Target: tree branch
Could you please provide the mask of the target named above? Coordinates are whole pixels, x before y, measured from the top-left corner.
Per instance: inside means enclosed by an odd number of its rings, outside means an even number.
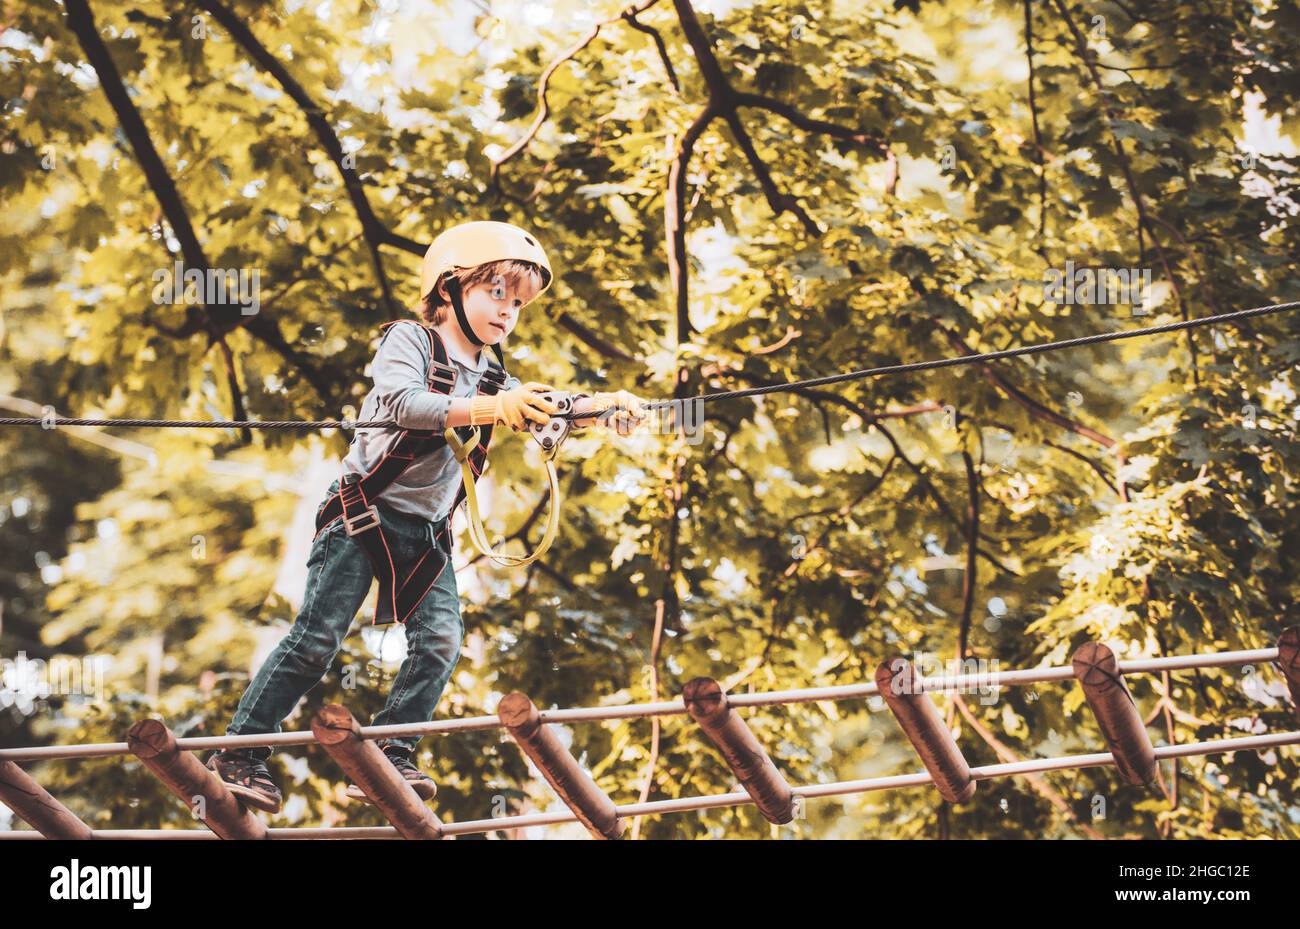
[[[110,53],[103,41],[86,0],[68,0],[65,6],[69,26],[75,34],[93,69],[155,197],[180,245],[186,264],[207,276],[209,265],[186,208],[138,110],[132,102]],[[207,318],[201,322],[197,313],[187,313],[191,322],[208,330],[210,342],[223,341],[225,333],[239,326],[245,318],[238,307],[227,304],[222,306],[204,306]],[[232,416],[243,421],[247,416],[242,395],[232,382]]]
[[[738,144],[752,167],[771,209],[778,215],[787,211],[792,212],[803,225],[806,232],[813,237],[820,237],[824,231],[808,214],[793,195],[785,194],[778,190],[767,166],[758,155],[751,139],[741,122],[738,113],[735,109],[728,109],[725,114],[725,118],[733,133]]]
[[[657,701],[659,697],[659,682],[658,665],[664,625],[664,601],[661,597],[656,603],[655,619],[648,665],[650,672],[650,701]],[[651,716],[651,747],[644,774],[638,802],[643,803],[647,802],[653,785],[654,773],[660,752],[661,726],[659,716]],[[636,817],[630,839],[635,840],[639,838],[643,817]]]
[[[1144,233],[1150,235],[1160,261],[1176,297],[1182,318],[1186,322],[1189,314],[1176,276],[1168,261],[1164,247],[1151,227],[1147,207],[1134,179],[1131,162],[1115,129],[1116,116],[1109,102],[1109,92],[1104,85],[1096,65],[1096,59],[1089,48],[1086,41],[1061,0],[1052,0],[1074,40],[1076,51],[1090,75],[1111,136],[1113,146],[1138,217],[1139,250],[1141,263],[1145,264]],[[1199,385],[1199,364],[1193,330],[1187,329],[1185,335],[1191,357],[1194,384]]]
[[[636,21],[635,16],[654,5],[658,0],[648,0],[640,5],[633,4],[614,16],[596,23],[587,34],[547,66],[540,77],[538,87],[538,110],[530,127],[521,137],[496,159],[491,159],[490,184],[499,194],[507,195],[502,186],[500,176],[500,167],[522,152],[536,135],[549,116],[550,109],[547,94],[551,77],[562,64],[571,60],[595,40],[604,26],[625,20],[643,31],[648,30],[658,36],[654,29]],[[671,66],[664,52],[664,59],[671,73]]]
[[[1044,156],[1036,96],[1032,14],[1032,0],[1023,0],[1023,7],[1025,26],[1026,52],[1028,67],[1028,100],[1033,130],[1039,187],[1040,208],[1037,250],[1044,261],[1048,261],[1045,249],[1046,198],[1046,181]]]
[[[686,229],[684,217],[686,175],[696,143],[718,112],[711,101],[698,114],[682,138],[669,169],[665,202],[665,228],[670,287],[675,296],[676,342],[680,345],[695,331],[689,316],[689,270],[685,239]]]
[[[858,415],[865,423],[870,422],[890,443],[894,453],[916,476],[921,487],[934,503],[939,512],[960,532],[962,522],[939,492],[923,468],[908,458],[893,435],[878,421],[878,417],[855,402],[835,393],[809,388],[797,388],[792,392],[813,400],[820,399],[843,406]],[[1019,575],[990,554],[981,549],[978,554],[1001,571],[1014,576]],[[737,372],[735,377],[750,383],[764,386],[769,383],[756,377]],[[994,541],[981,534],[980,538],[990,542]]]
[[[619,346],[606,340],[578,321],[565,311],[561,311],[554,318],[556,322],[571,332],[590,347],[607,357],[616,358],[631,362],[639,362],[636,357]]]
[[[651,36],[655,43],[667,77],[675,95],[681,96],[681,88],[676,73],[662,37],[658,30],[653,27],[639,21],[636,16],[658,0],[653,0],[642,8],[626,10],[620,15],[634,28]]]
[[[1096,473],[1106,486],[1123,499],[1123,494],[1118,486],[1110,481],[1107,475],[1100,465],[1077,450],[1049,441],[1044,441],[1047,446],[1058,450],[1077,458],[1085,463]]]
[[[958,659],[964,662],[969,650],[968,643],[976,584],[976,552],[978,543],[980,519],[979,502],[979,483],[974,464],[969,453],[963,448],[962,456],[966,474],[968,493],[967,526],[967,545],[966,568],[963,579],[963,606],[959,625],[958,648]]]
[[[391,292],[379,250],[381,244],[397,245],[416,254],[424,254],[419,244],[390,230],[374,213],[361,179],[355,170],[347,165],[341,143],[322,110],[275,56],[259,41],[244,21],[218,0],[198,0],[198,4],[212,15],[262,68],[272,76],[302,111],[318,142],[334,164],[339,173],[365,236],[378,283],[385,303],[394,314],[398,309]]]
[[[1037,418],[1042,419],[1096,442],[1114,453],[1119,464],[1123,464],[1125,460],[1123,453],[1115,439],[1081,424],[1035,400],[1011,384],[987,362],[977,365],[989,381]],[[944,336],[952,347],[965,355],[978,354],[970,347],[957,334],[936,321],[935,326]],[[1128,500],[1127,489],[1121,479],[1120,484],[1121,499]]]
[[[1062,796],[1050,786],[1040,774],[1032,773],[1024,776],[1028,783],[1057,809],[1073,821],[1088,838],[1101,839],[1104,837],[1090,826],[1080,820]],[[995,752],[1003,762],[1018,762],[1024,760],[993,735],[991,731],[984,727],[974,715],[960,694],[955,692],[952,697],[961,713],[974,730]]]
[[[734,106],[761,108],[781,115],[795,125],[809,132],[828,135],[873,151],[883,159],[890,155],[890,149],[886,142],[876,134],[844,126],[807,115],[788,104],[764,95],[743,92],[733,94]]]

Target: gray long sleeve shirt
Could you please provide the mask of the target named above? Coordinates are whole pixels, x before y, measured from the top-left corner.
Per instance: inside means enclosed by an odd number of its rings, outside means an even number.
[[[407,321],[387,328],[371,364],[371,374],[374,384],[363,403],[358,420],[391,420],[404,428],[444,431],[452,397],[473,397],[477,392],[479,382],[488,365],[487,348],[481,348],[476,366],[471,367],[448,351],[448,359],[458,373],[451,395],[434,393],[427,389],[431,357],[429,339],[419,323]],[[378,498],[391,508],[435,522],[448,515],[462,482],[461,469],[449,445],[417,459]],[[394,445],[400,433],[398,429],[357,429],[343,464],[343,473],[368,474]],[[505,391],[520,385],[520,380],[508,374]]]

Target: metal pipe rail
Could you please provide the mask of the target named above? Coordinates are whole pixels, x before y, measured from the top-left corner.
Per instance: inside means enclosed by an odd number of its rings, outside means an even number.
[[[971,776],[975,781],[1053,771],[1115,765],[1114,757],[1108,752],[1035,759],[970,768]],[[1300,743],[1300,730],[1281,733],[1238,737],[1154,748],[1157,760],[1270,748]],[[934,782],[927,772],[792,787],[793,796],[805,798],[840,796],[890,789],[930,785]],[[745,791],[616,806],[618,816],[626,818],[753,804],[753,799]],[[442,824],[442,837],[506,830],[532,826],[561,824],[580,821],[571,811],[520,815]],[[332,828],[268,828],[268,837],[273,839],[316,838],[399,838],[397,830],[386,827],[336,827]],[[139,830],[94,830],[94,838],[216,839],[215,835],[205,830]],[[0,833],[0,840],[43,838],[36,831]]]
[[[1075,679],[1072,665],[1045,668],[929,677],[919,681],[919,690],[926,692],[948,692]],[[1118,662],[1121,675],[1278,662],[1279,648],[1273,648],[1140,659]],[[857,699],[880,695],[875,681],[859,684],[727,695],[729,707],[736,708]],[[566,723],[655,716],[687,715],[687,708],[680,700],[538,711],[541,723]],[[498,716],[489,715],[414,724],[362,727],[359,736],[367,740],[499,729],[504,726]],[[0,761],[25,762],[69,758],[103,757],[132,754],[125,742],[80,745],[58,745],[0,749]],[[285,732],[267,734],[177,738],[178,748],[193,751],[250,746],[279,747],[315,744],[312,732]],[[1292,689],[1300,689],[1300,671],[1292,671],[1297,680]]]

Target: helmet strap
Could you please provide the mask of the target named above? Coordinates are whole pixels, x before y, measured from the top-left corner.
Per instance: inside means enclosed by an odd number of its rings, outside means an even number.
[[[460,326],[466,336],[474,345],[481,346],[485,344],[474,332],[470,325],[463,306],[460,283],[455,277],[451,276],[447,280],[445,285]]]

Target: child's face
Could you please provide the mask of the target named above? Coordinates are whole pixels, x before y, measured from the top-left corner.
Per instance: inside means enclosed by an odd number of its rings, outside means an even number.
[[[527,276],[519,285],[513,285],[502,276],[491,281],[474,284],[463,294],[463,304],[466,315],[475,333],[484,343],[489,345],[501,342],[512,332],[518,320],[520,310],[538,291]]]

